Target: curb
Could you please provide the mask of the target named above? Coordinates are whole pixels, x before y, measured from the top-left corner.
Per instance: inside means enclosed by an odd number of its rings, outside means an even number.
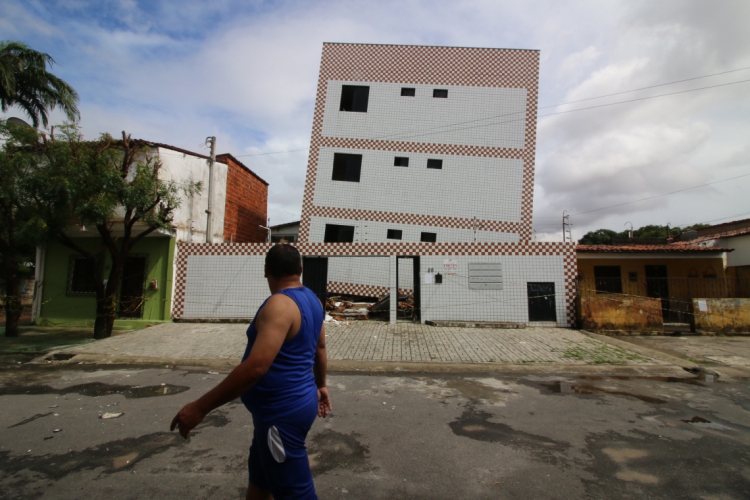
[[[376,361],[328,360],[328,372],[332,374],[352,374],[375,373],[383,375],[454,374],[479,373],[501,375],[525,374],[564,375],[594,375],[691,377],[682,369],[672,365],[655,364],[647,365],[598,365],[537,363],[519,364],[485,363],[388,362]],[[94,364],[99,365],[140,365],[157,367],[182,368],[198,367],[229,371],[238,365],[240,359],[194,359],[115,355],[75,354],[70,358],[62,360],[54,360],[51,353],[29,362],[36,364],[46,364],[50,360],[62,365]]]

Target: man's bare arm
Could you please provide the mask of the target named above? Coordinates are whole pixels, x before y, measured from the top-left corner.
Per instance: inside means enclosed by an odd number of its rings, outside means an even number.
[[[289,305],[284,302],[291,299],[282,295],[274,295],[262,309],[256,321],[257,337],[247,359],[233,370],[221,383],[197,400],[187,404],[175,417],[171,423],[170,430],[178,426],[181,435],[186,438],[191,430],[202,421],[206,414],[216,408],[233,400],[246,392],[267,372],[282,346],[289,331],[294,318],[288,313]]]
[[[332,409],[332,406],[328,392],[327,385],[327,355],[326,348],[325,325],[322,325],[315,355],[313,370],[317,387],[318,387],[319,405],[318,415],[325,418]]]

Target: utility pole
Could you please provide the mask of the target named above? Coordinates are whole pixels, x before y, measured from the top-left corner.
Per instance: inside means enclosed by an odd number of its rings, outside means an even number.
[[[633,223],[628,221],[623,225],[627,227],[628,224],[630,224],[629,235],[629,240],[632,240],[633,238]]]
[[[210,145],[209,173],[208,186],[208,204],[206,212],[207,216],[206,237],[206,243],[212,243],[212,215],[213,193],[212,185],[213,173],[213,169],[215,161],[215,155],[216,137],[212,136],[206,139],[206,143]]]
[[[563,242],[573,242],[572,233],[572,224],[570,220],[570,215],[566,213],[568,211],[564,211],[563,214],[562,222]]]

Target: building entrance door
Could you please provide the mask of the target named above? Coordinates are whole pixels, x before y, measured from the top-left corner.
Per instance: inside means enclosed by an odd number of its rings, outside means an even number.
[[[647,296],[661,299],[663,319],[664,322],[671,322],[672,316],[670,308],[668,277],[666,265],[645,265],[645,271]]]
[[[553,282],[533,282],[527,283],[528,307],[529,322],[557,322],[556,316],[555,287]]]
[[[327,296],[328,268],[328,257],[303,257],[302,261],[303,267],[302,282],[304,286],[312,290],[320,300],[323,305],[324,310]]]
[[[411,260],[412,264],[412,268],[410,273],[412,278],[412,289],[413,293],[412,297],[413,303],[412,316],[412,320],[416,322],[421,322],[421,293],[420,270],[420,256],[399,256],[396,261],[407,260]],[[400,274],[400,267],[397,262],[396,273],[397,291],[408,286],[401,286],[408,282],[403,283]]]
[[[127,318],[141,318],[144,298],[144,286],[146,275],[146,257],[130,257],[126,259],[124,266],[121,287],[120,310],[120,317]]]

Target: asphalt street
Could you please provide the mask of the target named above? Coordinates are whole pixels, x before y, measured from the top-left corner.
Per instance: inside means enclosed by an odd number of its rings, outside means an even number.
[[[329,381],[334,408],[331,417],[317,420],[307,441],[318,493],[321,499],[591,498],[750,499],[750,387],[746,378],[726,380],[685,375],[680,377],[616,377],[601,375],[554,375],[547,372],[515,374],[372,374],[359,372],[332,374]],[[212,413],[186,442],[167,427],[179,408],[217,383],[223,375],[206,368],[187,369],[162,366],[30,365],[26,359],[3,355],[0,371],[0,497],[4,499],[243,499],[246,485],[246,457],[253,425],[244,407],[236,401]]]

